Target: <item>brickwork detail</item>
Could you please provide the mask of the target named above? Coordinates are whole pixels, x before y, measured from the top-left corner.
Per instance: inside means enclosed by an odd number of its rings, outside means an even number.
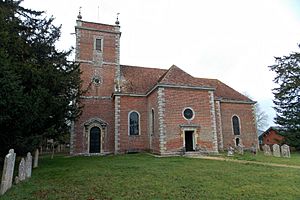
[[[120,105],[121,101],[120,96],[116,96],[115,99],[115,132],[114,130],[115,138],[115,154],[118,154],[120,147]]]
[[[115,77],[115,92],[121,92],[121,88],[120,86],[121,80],[120,63],[120,34],[116,34],[115,39],[115,51],[117,55],[116,54],[116,58],[115,62],[116,64]],[[116,26],[115,29],[116,32],[120,33],[120,27],[118,26]]]
[[[158,110],[159,128],[159,141],[160,153],[164,153],[166,150],[166,137],[165,114],[165,106],[166,102],[165,99],[164,88],[159,88],[158,91],[158,95],[157,99],[158,105]]]
[[[208,91],[210,100],[209,101],[210,106],[211,120],[212,129],[213,151],[218,152],[218,144],[216,128],[216,122],[215,109],[214,92],[212,91]]]
[[[216,115],[217,131],[218,142],[219,150],[224,150],[223,138],[222,127],[221,110],[220,105],[220,101],[216,101],[215,106]]]

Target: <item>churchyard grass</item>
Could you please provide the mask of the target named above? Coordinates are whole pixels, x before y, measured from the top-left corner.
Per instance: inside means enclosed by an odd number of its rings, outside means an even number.
[[[90,200],[99,199],[240,199],[300,199],[300,170],[291,168],[266,166],[254,164],[247,164],[224,161],[179,157],[157,158],[147,154],[128,154],[128,155],[97,157],[79,157],[57,156],[52,159],[49,157],[42,157],[39,162],[39,167],[33,170],[32,178],[20,184],[13,186],[4,196],[0,197],[1,200],[46,199]]]
[[[291,153],[291,157],[289,158],[278,157],[270,156],[265,156],[262,151],[259,152],[255,155],[254,155],[248,151],[245,151],[244,155],[238,155],[236,152],[235,155],[233,157],[229,157],[225,156],[228,154],[223,153],[221,154],[222,156],[223,157],[231,159],[243,160],[259,162],[268,163],[278,164],[293,165],[300,166],[300,153],[297,152]]]

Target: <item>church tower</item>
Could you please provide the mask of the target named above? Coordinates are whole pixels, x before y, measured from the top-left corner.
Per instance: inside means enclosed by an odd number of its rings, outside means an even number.
[[[83,21],[82,18],[80,11],[76,23],[75,29],[76,37],[76,50],[75,61],[80,63],[82,86],[82,90],[86,91],[81,98],[81,103],[84,107],[83,112],[79,119],[74,123],[74,129],[71,134],[71,154],[102,154],[114,152],[114,100],[112,94],[120,90],[119,82],[120,78],[120,39],[121,33],[118,18],[114,26],[112,25]]]

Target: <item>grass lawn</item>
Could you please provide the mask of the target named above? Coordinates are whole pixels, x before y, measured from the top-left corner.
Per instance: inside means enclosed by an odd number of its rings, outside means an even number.
[[[291,154],[291,158],[286,158],[270,156],[264,156],[263,152],[258,152],[255,156],[249,152],[245,151],[244,155],[238,155],[236,152],[233,157],[226,157],[227,153],[225,153],[221,154],[221,157],[223,157],[231,159],[243,160],[261,162],[267,163],[282,164],[291,165],[300,166],[300,154],[299,152]]]
[[[103,199],[300,199],[300,170],[290,168],[274,167],[252,164],[244,164],[225,161],[208,160],[182,157],[158,158],[145,154],[129,154],[129,155],[98,157],[71,157],[57,156],[52,160],[48,157],[41,158],[39,168],[33,170],[33,175],[31,179],[12,188],[4,196],[0,197],[1,200],[46,199],[86,200]]]

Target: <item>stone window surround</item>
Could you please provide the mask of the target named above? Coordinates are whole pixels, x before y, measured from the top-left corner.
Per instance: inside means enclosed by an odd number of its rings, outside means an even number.
[[[190,107],[185,107],[184,109],[183,107],[182,114],[183,118],[188,121],[192,121],[194,119],[195,115],[195,111]],[[184,115],[184,111],[187,109],[188,109],[192,110],[193,114],[193,117],[191,119],[187,119]]]
[[[94,50],[99,53],[103,52],[103,43],[104,37],[102,36],[94,36]],[[96,41],[100,39],[101,41],[101,50],[97,50],[96,47]]]
[[[233,143],[237,148],[236,141],[237,137],[239,140],[239,144],[243,146],[242,137],[241,139],[240,135],[235,135],[235,137],[233,139]]]
[[[127,123],[128,127],[128,136],[135,137],[136,136],[140,136],[141,134],[141,125],[140,120],[141,116],[139,112],[135,110],[131,110],[128,114],[128,125]],[[138,133],[139,131],[138,135],[130,135],[130,117],[131,113],[132,113],[135,112],[138,114],[138,119],[139,127],[138,125],[139,130]]]
[[[235,114],[234,115],[233,114],[231,118],[231,122],[232,134],[235,136],[240,136],[241,134],[241,122],[240,117],[236,114]],[[239,126],[240,134],[239,135],[235,135],[234,132],[233,121],[233,117],[236,116],[238,118]]]

